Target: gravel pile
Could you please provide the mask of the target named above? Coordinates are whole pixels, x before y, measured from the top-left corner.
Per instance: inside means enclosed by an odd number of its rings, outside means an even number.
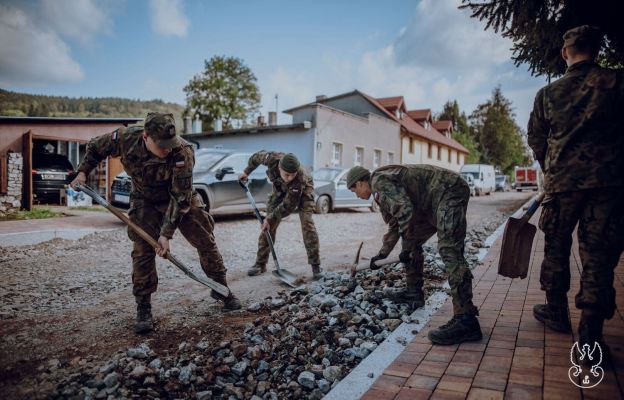
[[[361,271],[354,280],[348,273],[327,273],[323,280],[249,304],[246,311],[258,313],[258,318],[247,324],[239,334],[215,345],[208,336],[193,342],[181,342],[175,352],[159,354],[151,349],[148,342],[115,354],[103,362],[86,359],[78,359],[64,364],[55,359],[40,368],[40,387],[49,387],[48,398],[149,398],[240,399],[320,399],[403,322],[413,322],[409,305],[394,303],[386,299],[386,295],[405,286],[403,267],[399,263],[376,271]],[[442,261],[434,246],[425,245],[425,295],[442,290],[446,278]],[[466,241],[466,257],[472,269],[478,264],[477,254],[485,239],[504,219],[495,217],[468,233]]]

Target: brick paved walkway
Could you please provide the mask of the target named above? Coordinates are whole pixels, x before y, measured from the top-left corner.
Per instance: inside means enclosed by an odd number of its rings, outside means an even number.
[[[581,389],[573,385],[568,378],[570,364],[570,350],[578,334],[562,334],[548,330],[532,316],[533,305],[545,302],[545,293],[540,290],[539,279],[540,266],[543,258],[543,233],[538,230],[534,244],[529,276],[523,280],[502,277],[497,274],[501,237],[496,241],[479,267],[474,272],[474,301],[480,310],[479,320],[484,334],[483,341],[451,346],[432,346],[427,337],[428,330],[446,322],[453,316],[450,297],[425,327],[374,383],[362,399],[372,400],[465,399],[620,399],[624,396],[624,256],[616,270],[617,311],[614,317],[605,324],[604,334],[613,356],[612,366],[606,368],[604,380],[592,389]],[[574,297],[579,287],[580,263],[576,238],[571,259],[571,289],[568,295],[574,332],[578,324],[581,312],[574,307]],[[531,222],[537,224],[538,211]]]

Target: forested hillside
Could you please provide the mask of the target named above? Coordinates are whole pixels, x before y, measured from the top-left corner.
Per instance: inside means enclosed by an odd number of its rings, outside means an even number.
[[[167,103],[157,99],[146,101],[109,97],[86,97],[74,98],[62,96],[55,96],[35,95],[13,92],[0,89],[0,115],[5,116],[61,117],[143,117],[149,112],[169,112],[174,114],[177,122],[181,122],[181,118],[184,106],[173,103]]]

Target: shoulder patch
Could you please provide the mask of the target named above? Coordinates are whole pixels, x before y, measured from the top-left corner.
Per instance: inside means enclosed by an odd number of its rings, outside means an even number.
[[[179,161],[176,161],[175,163],[175,167],[178,168],[184,168],[186,164],[187,163],[183,160]]]
[[[116,130],[112,132],[112,139],[113,141],[117,141],[119,138],[119,132],[120,131]]]

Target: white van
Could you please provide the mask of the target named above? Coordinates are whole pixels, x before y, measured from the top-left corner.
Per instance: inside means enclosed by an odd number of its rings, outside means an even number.
[[[495,173],[493,165],[477,164],[466,164],[461,167],[460,174],[469,174],[473,176],[475,187],[475,194],[478,196],[484,194],[488,195],[495,190]]]

